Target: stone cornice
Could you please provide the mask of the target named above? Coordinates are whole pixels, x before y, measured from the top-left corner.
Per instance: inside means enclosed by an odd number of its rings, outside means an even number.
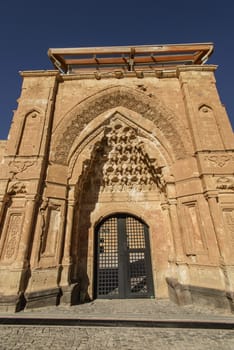
[[[180,72],[195,71],[200,72],[202,71],[213,72],[217,69],[218,65],[185,65],[183,66],[178,66],[175,68],[169,68],[146,70],[136,70],[131,72],[119,70],[109,71],[81,71],[77,72],[75,71],[69,74],[62,74],[55,70],[44,70],[22,71],[19,72],[22,77],[28,77],[51,76],[57,76],[62,81],[76,80],[83,79],[96,79],[96,80],[112,78],[120,79],[127,78],[136,78],[140,79],[148,77],[165,78],[175,78],[179,76]]]
[[[31,77],[48,76],[59,76],[59,72],[55,70],[33,70],[31,71],[20,71],[19,74],[23,77]]]
[[[177,74],[178,76],[180,72],[194,71],[201,72],[205,71],[210,72],[215,72],[218,67],[218,65],[185,65],[183,66],[178,66],[176,69]]]

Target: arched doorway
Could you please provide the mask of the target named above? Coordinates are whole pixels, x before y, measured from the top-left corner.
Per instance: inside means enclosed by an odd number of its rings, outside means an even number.
[[[149,236],[148,226],[139,219],[131,215],[123,213],[109,216],[100,222],[97,226],[95,230],[95,298],[149,298],[154,297],[154,293],[151,262]]]

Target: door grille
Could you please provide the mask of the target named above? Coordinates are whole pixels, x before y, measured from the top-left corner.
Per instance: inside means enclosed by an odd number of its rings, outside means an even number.
[[[122,298],[149,297],[153,297],[153,287],[151,267],[150,252],[148,232],[148,228],[145,224],[135,217],[124,214],[121,214],[109,217],[101,222],[96,229],[96,297],[101,298]]]

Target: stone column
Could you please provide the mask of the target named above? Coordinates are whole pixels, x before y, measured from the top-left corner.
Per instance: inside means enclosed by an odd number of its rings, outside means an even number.
[[[171,262],[175,262],[175,244],[173,235],[171,222],[169,208],[169,204],[167,203],[162,203],[161,207],[162,207],[167,227],[167,236],[168,242],[170,242],[168,246],[169,249],[168,254],[168,261]]]
[[[69,192],[69,197],[67,207],[66,221],[65,219],[66,225],[65,231],[64,246],[63,252],[62,267],[63,267],[61,279],[61,285],[65,285],[65,286],[70,284],[70,270],[72,262],[71,257],[72,232],[73,228],[73,222],[75,203],[73,190]]]
[[[218,193],[215,191],[210,191],[206,193],[206,198],[208,202],[210,210],[211,216],[219,250],[220,258],[220,267],[223,273],[223,276],[228,299],[229,301],[231,310],[234,310],[234,303],[233,278],[234,274],[233,261],[233,252],[231,248],[230,243],[224,229],[223,222],[222,214],[218,202]]]
[[[225,248],[226,243],[227,243],[224,229],[223,225],[223,221],[221,211],[218,204],[218,195],[217,191],[210,191],[206,193],[206,198],[208,202],[209,207],[215,233],[220,256],[223,264],[227,259],[228,257],[227,251]]]
[[[79,299],[79,286],[75,285],[72,285],[70,277],[72,261],[71,253],[73,222],[75,204],[75,200],[69,198],[68,202],[66,220],[66,226],[65,233],[64,246],[62,264],[62,271],[61,275],[60,286],[62,290],[62,296],[59,303],[66,304],[70,304],[77,303]]]

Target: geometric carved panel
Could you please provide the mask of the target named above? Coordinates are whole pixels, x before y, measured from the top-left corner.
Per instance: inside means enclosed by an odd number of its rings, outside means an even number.
[[[134,189],[137,191],[148,191],[157,190],[158,187],[163,187],[164,185],[160,170],[162,169],[157,168],[156,159],[150,158],[145,150],[143,142],[137,137],[137,131],[133,128],[130,127],[119,120],[115,120],[108,126],[106,134],[106,150],[105,155],[107,159],[103,169],[103,183],[102,190],[105,192],[119,192],[127,190]]]
[[[94,146],[90,161],[85,164],[82,176],[86,184],[86,189],[90,189],[92,193],[121,193],[128,193],[129,191],[154,193],[158,193],[164,190],[165,184],[162,174],[162,168],[158,166],[155,158],[150,157],[141,138],[140,138],[136,129],[126,124],[118,118],[111,121],[109,125],[105,128],[104,135],[101,141]]]
[[[9,216],[7,226],[6,224],[6,229],[5,242],[2,256],[2,260],[6,261],[11,260],[13,259],[17,251],[18,245],[19,240],[21,231],[23,215],[20,213],[11,213]]]

